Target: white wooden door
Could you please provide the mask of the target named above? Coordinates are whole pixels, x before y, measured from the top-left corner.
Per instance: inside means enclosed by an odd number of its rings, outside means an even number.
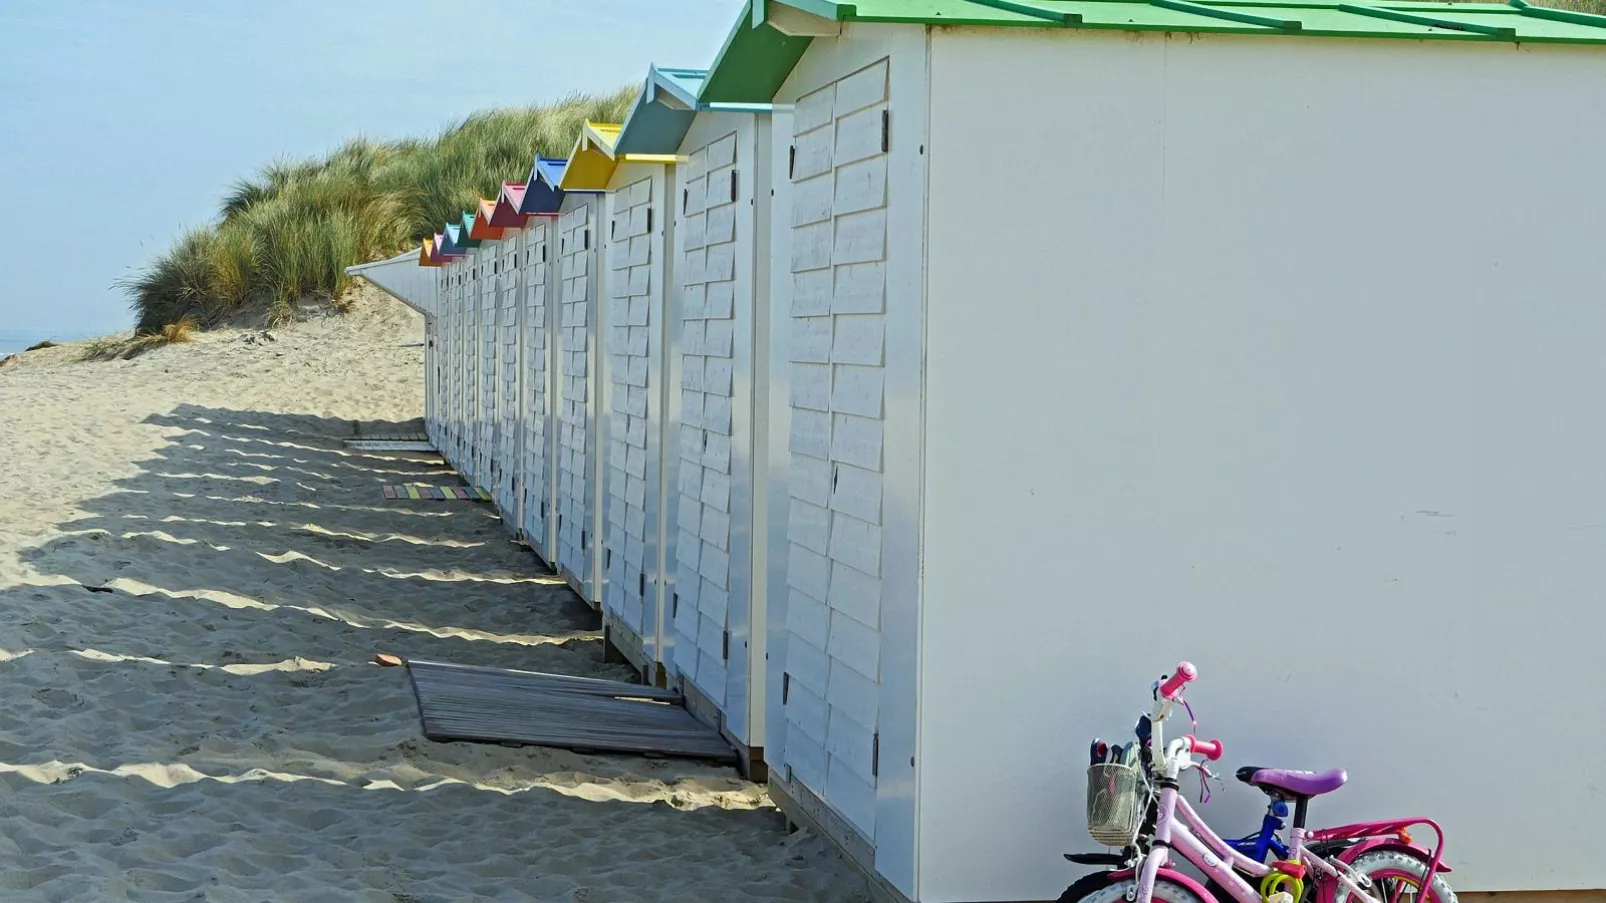
[[[487,242],[481,244],[477,263],[478,297],[480,313],[478,357],[479,373],[478,424],[476,486],[495,497],[498,470],[496,452],[497,446],[497,427],[496,408],[498,373],[498,298],[495,268],[497,244]]]
[[[733,436],[742,428],[750,430],[746,411],[734,412],[738,281],[744,280],[743,304],[751,305],[751,273],[738,273],[737,219],[752,220],[751,190],[743,187],[742,178],[753,179],[750,127],[744,136],[734,127],[691,153],[681,181],[682,232],[681,237],[681,390],[678,483],[675,598],[672,604],[676,634],[675,659],[682,675],[726,714],[728,728],[746,743],[745,713],[729,710],[728,683],[748,678],[740,663],[732,674],[731,607],[750,605],[749,549],[735,546],[734,540],[751,536],[751,494],[741,504],[733,490]],[[747,461],[751,453],[745,449],[734,456],[737,461]],[[732,529],[733,516],[744,521]]]
[[[886,211],[887,65],[884,60],[801,98],[795,106],[791,154],[791,303],[789,331],[790,453],[787,578],[789,587],[785,703],[787,722],[785,761],[793,776],[819,795],[869,839],[875,836],[879,710]]]
[[[496,500],[506,528],[515,534],[520,527],[519,506],[522,469],[521,454],[523,432],[519,406],[521,378],[518,287],[520,275],[516,260],[525,240],[522,230],[508,236],[498,243],[494,274],[497,284],[497,391]]]
[[[661,337],[663,309],[662,258],[656,240],[663,224],[661,202],[664,167],[655,166],[633,169],[637,177],[608,194],[610,215],[607,228],[608,316],[605,322],[610,386],[604,562],[609,577],[604,604],[642,640],[645,654],[658,660],[658,579],[657,566],[660,451],[651,427],[661,423]]]
[[[527,232],[519,263],[524,356],[521,365],[525,377],[520,397],[524,415],[522,527],[529,543],[543,559],[553,562],[552,537],[549,528],[554,492],[552,440],[555,434],[552,424],[552,390],[555,384],[550,372],[553,357],[549,343],[552,333],[548,325],[549,310],[547,289],[549,220],[542,218],[533,221]]]
[[[599,198],[574,195],[559,219],[559,254],[561,258],[562,297],[559,316],[559,346],[562,354],[561,421],[558,498],[557,554],[559,570],[579,584],[582,597],[596,604],[593,552],[593,521],[596,501],[593,439],[596,412],[592,408],[590,336],[595,285],[593,245],[601,237],[594,235],[593,210],[601,203]]]

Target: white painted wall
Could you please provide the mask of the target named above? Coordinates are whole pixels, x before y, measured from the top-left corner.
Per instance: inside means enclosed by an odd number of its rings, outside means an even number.
[[[1606,779],[1598,760],[1606,571],[1606,424],[1598,414],[1606,364],[1598,250],[1606,204],[1598,163],[1606,128],[1606,54],[1581,48],[997,30],[933,33],[921,686],[919,898],[924,901],[1052,899],[1073,876],[1060,852],[1091,847],[1082,823],[1086,743],[1129,730],[1151,681],[1184,656],[1202,671],[1192,698],[1205,735],[1225,738],[1228,763],[1349,768],[1352,784],[1312,805],[1316,823],[1422,813],[1444,822],[1458,889],[1606,888],[1606,869],[1593,828]],[[1203,811],[1225,831],[1251,830],[1261,796],[1234,783]],[[994,161],[979,186],[975,161]]]
[[[434,316],[437,312],[439,293],[438,276],[440,268],[423,267],[418,264],[419,254],[415,249],[384,260],[367,263],[346,268],[346,274],[363,277],[418,312],[427,316]]]

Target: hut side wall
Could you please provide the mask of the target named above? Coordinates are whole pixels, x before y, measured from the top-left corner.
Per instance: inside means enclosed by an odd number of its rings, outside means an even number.
[[[1426,813],[1446,824],[1458,890],[1606,888],[1591,807],[1555,803],[1582,797],[1606,733],[1598,718],[1578,719],[1602,672],[1606,423],[1594,415],[1606,377],[1606,307],[1599,304],[1598,239],[1606,189],[1595,175],[1605,129],[1606,58],[1586,47],[1001,30],[932,33],[924,590],[921,625],[920,900],[1052,899],[1072,876],[1059,854],[1081,846],[1085,744],[1129,728],[1152,680],[1184,656],[1202,671],[1192,698],[1204,735],[1225,737],[1231,763],[1348,768],[1351,784],[1313,804],[1317,822]],[[1223,830],[1255,824],[1261,795],[1234,784],[1204,811]],[[975,159],[1000,159],[999,136],[1025,134],[1005,163],[1022,190],[975,191]],[[1544,838],[1514,855],[1512,838]]]

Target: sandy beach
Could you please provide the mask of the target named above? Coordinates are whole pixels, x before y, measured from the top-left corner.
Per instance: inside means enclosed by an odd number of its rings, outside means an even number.
[[[588,901],[865,901],[863,882],[815,837],[788,834],[761,788],[711,764],[424,741],[405,671],[371,664],[374,653],[623,679],[630,672],[601,663],[600,635],[579,603],[529,552],[511,543],[484,504],[384,501],[380,485],[446,476],[438,457],[345,450],[345,437],[422,427],[422,319],[369,288],[349,315],[318,315],[266,337],[220,330],[125,361],[81,362],[81,343],[27,354],[0,370],[0,451],[11,472],[0,498],[0,676],[7,691],[0,726],[0,899],[8,901]]]

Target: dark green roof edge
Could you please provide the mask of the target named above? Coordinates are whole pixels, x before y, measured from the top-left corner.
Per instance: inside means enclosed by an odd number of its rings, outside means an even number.
[[[769,103],[803,55],[813,38],[786,36],[767,24],[751,26],[752,4],[764,0],[749,0],[717,55],[698,96],[699,103]],[[800,5],[807,0],[796,0]]]

